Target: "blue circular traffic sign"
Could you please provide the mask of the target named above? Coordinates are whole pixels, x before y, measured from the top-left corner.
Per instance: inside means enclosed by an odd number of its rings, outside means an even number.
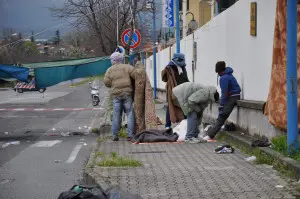
[[[139,46],[141,42],[141,35],[139,31],[135,29],[133,34],[132,37],[132,41],[130,43],[130,48],[133,49]],[[121,38],[123,46],[127,46],[128,45],[131,31],[130,27],[129,29],[126,29],[122,34],[122,40]]]

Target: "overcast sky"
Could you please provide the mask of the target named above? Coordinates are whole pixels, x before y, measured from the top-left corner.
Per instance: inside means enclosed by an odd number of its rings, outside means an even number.
[[[59,20],[51,16],[51,13],[48,8],[53,6],[60,7],[64,4],[64,0],[0,0],[0,28],[13,28],[16,32],[21,32],[25,35],[30,35],[32,30],[36,33],[60,24],[64,23],[66,21]],[[55,30],[59,29],[63,35],[63,33],[72,29],[65,24],[61,26],[48,31],[36,37],[37,38],[50,38],[55,35]],[[161,27],[159,21],[157,24],[157,28]],[[156,0],[157,3],[162,1],[160,0]]]
[[[62,6],[64,1],[65,0],[0,0],[0,28],[12,28],[15,30],[24,34],[30,34],[32,30],[36,33],[40,31],[54,26],[62,23],[63,21],[57,19],[51,16],[51,13],[48,8],[54,6],[52,5],[58,6]],[[60,29],[63,33],[66,29],[66,25],[59,27],[49,31],[48,31],[37,38],[43,38],[48,37],[55,34],[56,29]]]

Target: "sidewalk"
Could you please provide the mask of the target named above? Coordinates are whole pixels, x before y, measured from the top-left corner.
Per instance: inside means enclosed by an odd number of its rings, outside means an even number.
[[[287,182],[282,179],[278,176],[276,171],[269,166],[257,165],[245,161],[246,155],[237,150],[232,154],[215,154],[214,150],[221,142],[213,143],[191,144],[178,143],[168,144],[142,144],[136,145],[121,139],[119,142],[114,142],[109,139],[99,143],[96,151],[101,153],[110,154],[115,151],[118,155],[131,157],[134,159],[142,162],[143,166],[135,168],[112,168],[96,166],[89,170],[89,174],[102,186],[109,186],[113,184],[118,184],[124,190],[134,193],[138,193],[144,198],[170,198],[174,199],[185,198],[192,198],[196,199],[203,198],[248,198],[252,199],[259,198],[294,198],[286,188]],[[159,104],[156,108],[158,115],[164,122],[164,114],[163,105]]]

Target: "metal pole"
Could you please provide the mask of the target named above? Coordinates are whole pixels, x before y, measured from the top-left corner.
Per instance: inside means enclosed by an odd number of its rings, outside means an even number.
[[[145,53],[144,44],[144,40],[142,37],[142,49],[143,49],[141,53],[142,60],[142,64],[145,65]],[[141,33],[142,31],[142,36],[144,36],[144,19],[141,15],[140,11],[138,14],[139,16],[142,28]]]
[[[119,45],[119,4],[118,2],[117,9],[117,45]]]
[[[202,0],[201,3],[201,15],[202,15],[201,17],[202,19],[201,18],[202,22],[201,26],[205,25],[204,24],[204,1]]]
[[[179,0],[175,0],[176,2],[176,15],[175,13],[176,17],[176,52],[179,53],[180,53],[180,25],[179,14],[180,16],[179,11]]]
[[[152,30],[153,28],[153,59],[154,71],[153,69],[154,73],[154,99],[156,99],[156,91],[157,87],[156,68],[156,24],[155,20],[156,22],[155,15],[156,15],[155,10],[155,1],[152,2],[153,10],[153,25]]]
[[[293,150],[298,150],[298,104],[297,106],[298,98],[297,71],[297,0],[287,0],[287,138],[289,150],[288,153],[293,152]]]

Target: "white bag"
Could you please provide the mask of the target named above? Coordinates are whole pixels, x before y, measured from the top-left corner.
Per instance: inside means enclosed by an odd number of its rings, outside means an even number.
[[[186,120],[182,120],[177,126],[173,128],[173,132],[178,134],[179,136],[178,141],[184,141],[185,139],[185,138],[187,131],[187,120],[185,119]]]

